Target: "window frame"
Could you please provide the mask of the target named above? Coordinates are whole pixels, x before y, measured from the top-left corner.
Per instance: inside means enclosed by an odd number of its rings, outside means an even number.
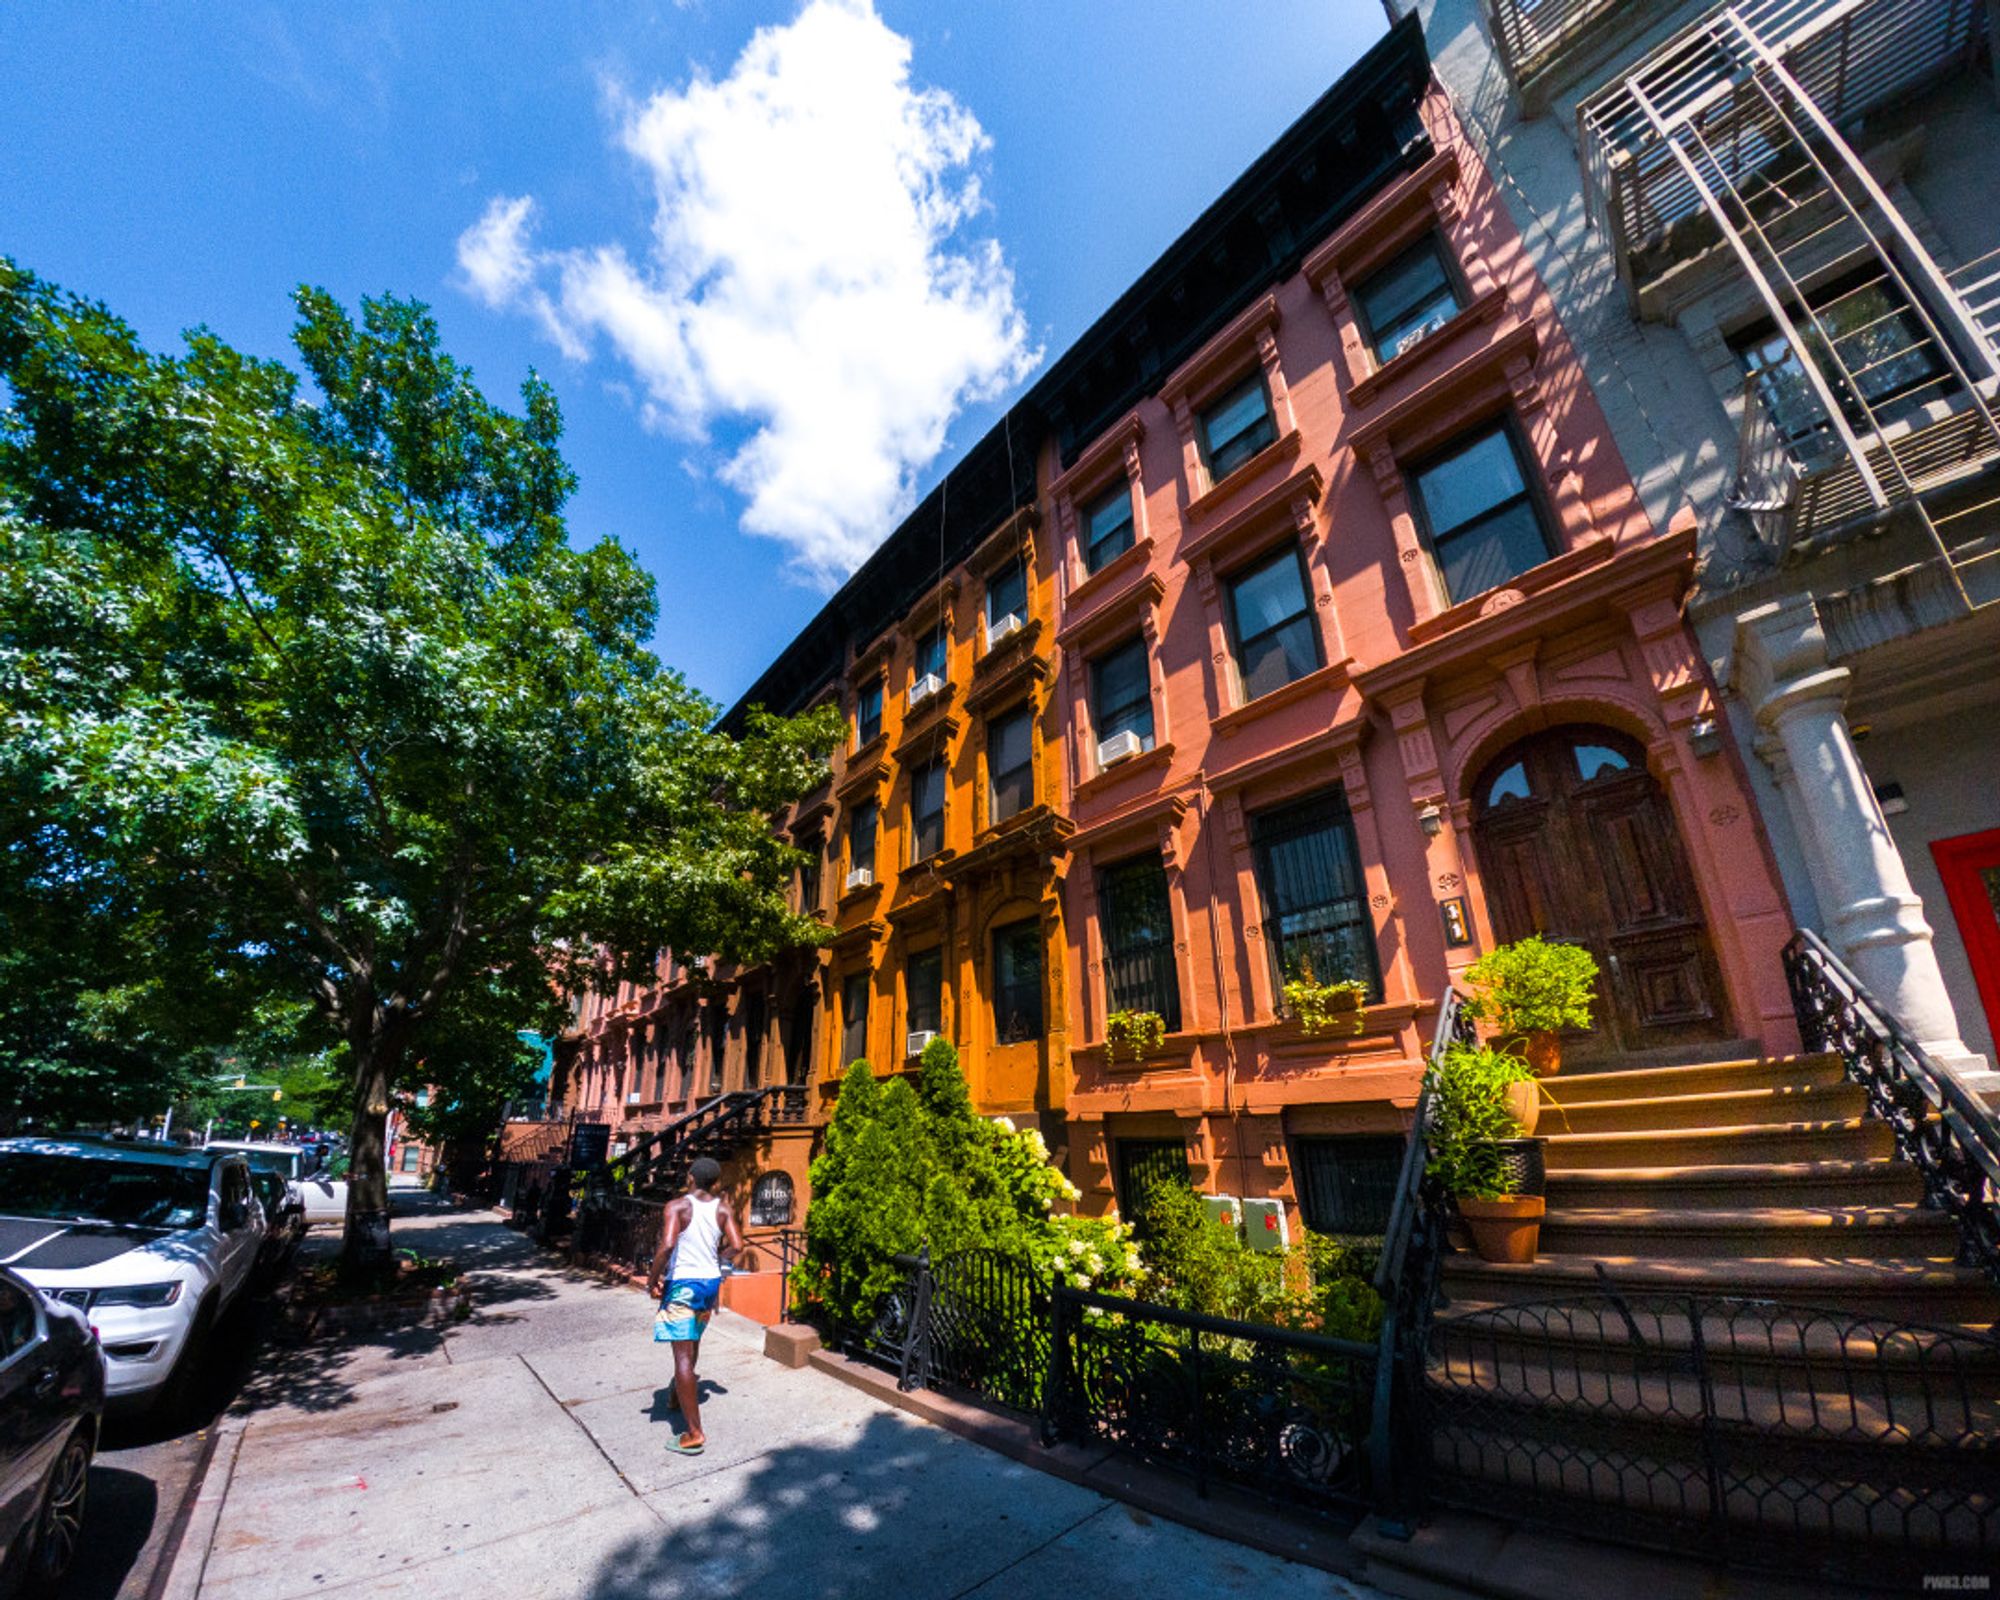
[[[985,631],[990,634],[996,623],[1011,615],[1018,617],[1023,627],[1028,623],[1030,611],[1030,590],[1028,562],[1025,552],[1018,552],[988,575],[985,586],[983,610]],[[994,606],[1001,579],[1017,579],[1020,587],[1019,603],[995,614]]]
[[[986,719],[986,798],[988,826],[996,826],[1021,814],[1036,804],[1034,783],[1035,765],[1034,713],[1031,704],[1020,702]],[[1026,726],[1026,755],[1022,762],[1003,771],[997,768],[995,757],[996,737],[1000,730],[1018,721]],[[1003,814],[999,805],[1001,782],[1021,774],[1026,774],[1026,793],[1020,804]]]
[[[1320,629],[1311,579],[1303,551],[1294,539],[1267,548],[1233,568],[1222,580],[1224,613],[1240,700],[1248,705],[1326,666],[1326,652]],[[1248,637],[1242,634],[1236,601],[1237,586],[1277,566],[1289,550],[1299,584],[1300,610]],[[1275,636],[1303,620],[1311,644],[1312,662],[1305,670],[1253,695],[1251,691],[1245,653],[1250,643]]]
[[[864,869],[874,873],[879,853],[880,827],[880,803],[873,798],[857,802],[850,810],[847,823],[847,874]],[[856,847],[857,824],[865,818],[869,822],[865,834],[867,849],[866,861],[862,859]]]
[[[1309,1231],[1326,1236],[1366,1237],[1381,1233],[1382,1226],[1369,1227],[1365,1217],[1355,1225],[1344,1227],[1328,1226],[1335,1220],[1320,1213],[1321,1185],[1314,1182],[1318,1162],[1332,1162],[1335,1153],[1327,1147],[1372,1145],[1378,1147],[1367,1153],[1381,1162],[1387,1179],[1383,1184],[1383,1226],[1393,1205],[1393,1192],[1403,1153],[1404,1138],[1397,1134],[1356,1132],[1337,1134],[1293,1134],[1290,1157],[1303,1226]],[[1343,1201],[1352,1197],[1345,1194],[1338,1197]]]
[[[1180,982],[1171,890],[1161,854],[1157,851],[1143,851],[1099,866],[1096,870],[1098,940],[1102,951],[1103,987],[1105,1015],[1136,1008],[1129,1002],[1139,997],[1130,990],[1121,998],[1114,964],[1143,954],[1154,955],[1165,967],[1164,975],[1155,973],[1151,982],[1155,992],[1149,998],[1160,1003],[1137,1008],[1158,1011],[1169,1033],[1179,1032],[1182,1024]],[[1120,917],[1120,883],[1143,872],[1150,878],[1157,875],[1158,911],[1164,922],[1164,937],[1129,946],[1114,943],[1113,935]]]
[[[1276,408],[1266,370],[1259,364],[1244,370],[1241,377],[1216,387],[1194,412],[1195,435],[1203,471],[1211,487],[1226,481],[1281,438]],[[1227,403],[1254,386],[1263,400],[1262,424],[1267,436],[1234,461],[1225,471],[1217,472],[1215,465],[1216,448],[1210,441],[1209,418]],[[1252,430],[1246,428],[1224,443],[1224,449]]]
[[[1132,635],[1092,656],[1089,661],[1091,730],[1093,739],[1092,754],[1094,759],[1097,747],[1116,732],[1126,730],[1110,728],[1102,693],[1103,669],[1108,662],[1130,651],[1137,651],[1141,664],[1140,682],[1142,691],[1138,698],[1120,705],[1144,706],[1146,726],[1141,736],[1142,752],[1157,748],[1157,723],[1153,705],[1150,647],[1143,633]]]
[[[943,1037],[943,1005],[946,982],[943,945],[939,944],[911,952],[905,957],[903,974],[904,984],[905,1035],[927,1030]],[[936,971],[935,993],[922,996],[927,1006],[935,1006],[934,1020],[928,1010],[921,1018],[918,1011],[919,992],[917,980],[921,963],[926,969],[934,963]]]
[[[872,974],[867,968],[844,975],[841,985],[841,1047],[845,1059],[841,1065],[843,1071],[856,1060],[866,1060],[868,1052],[868,1026],[872,995]],[[857,1032],[859,1048],[854,1050]],[[860,1000],[857,1008],[854,1003],[857,995]]]
[[[1084,567],[1087,576],[1100,572],[1137,543],[1137,516],[1133,483],[1128,476],[1121,474],[1117,482],[1077,509]],[[1115,499],[1122,499],[1126,513],[1122,523],[1110,533],[1100,538],[1093,537],[1094,516],[1098,510],[1109,505]],[[1094,559],[1099,546],[1108,542],[1122,528],[1123,540],[1100,559]]]
[[[1005,1046],[1033,1042],[1045,1036],[1047,1031],[1046,1000],[1046,943],[1040,918],[1029,917],[996,926],[989,936],[991,1015],[994,1045]],[[1003,1008],[1010,997],[1018,1001],[1020,991],[1025,987],[1018,979],[1012,984],[1002,982],[1001,946],[1005,940],[1017,940],[1033,948],[1035,973],[1033,988],[1032,1026],[1018,1032],[1003,1020]]]
[[[943,683],[950,683],[950,629],[947,623],[941,622],[916,638],[912,663],[912,684],[921,681],[925,676],[933,674]],[[927,657],[935,653],[935,665],[926,666]]]
[[[1353,910],[1338,926],[1353,929],[1352,944],[1361,953],[1363,972],[1314,972],[1315,981],[1325,983],[1352,976],[1367,984],[1366,1004],[1380,1004],[1383,998],[1382,966],[1357,828],[1344,788],[1336,787],[1293,796],[1247,813],[1245,819],[1262,927],[1262,941],[1269,955],[1274,985],[1274,1010],[1283,1010],[1282,985],[1296,976],[1286,966],[1284,930],[1273,927],[1288,917],[1302,917],[1350,902]],[[1273,856],[1275,847],[1324,832],[1332,837],[1324,848],[1337,857],[1351,884],[1351,894],[1283,908],[1278,904]],[[1323,936],[1331,930],[1323,926],[1313,931]],[[1312,932],[1295,936],[1302,940],[1312,937]]]
[[[1562,552],[1557,536],[1560,524],[1547,500],[1537,458],[1523,441],[1518,423],[1510,412],[1465,427],[1401,468],[1412,513],[1446,596],[1448,608],[1499,589]],[[1443,535],[1447,541],[1459,538],[1524,503],[1531,509],[1544,546],[1541,560],[1511,573],[1488,587],[1461,596],[1452,592],[1441,539],[1434,527],[1421,485],[1422,475],[1466,453],[1496,433],[1506,440],[1523,487],[1520,492],[1488,508]]]
[[[1462,270],[1439,229],[1430,227],[1397,250],[1395,254],[1372,269],[1348,292],[1354,315],[1376,371],[1423,344],[1471,306],[1472,298]],[[1382,350],[1383,335],[1376,327],[1367,307],[1368,289],[1426,247],[1438,263],[1452,306],[1451,314],[1441,324],[1390,354]]]
[[[885,683],[879,674],[872,677],[857,690],[856,707],[853,727],[854,749],[860,750],[881,737]],[[872,714],[864,734],[864,709],[870,706],[872,699]]]
[[[918,763],[910,769],[909,807],[910,865],[916,865],[942,854],[945,846],[945,819],[947,806],[948,774],[946,756],[940,754],[926,761]],[[936,785],[936,806],[934,811],[919,811],[924,782],[934,777]],[[935,843],[928,849],[923,848],[926,823],[935,824]]]

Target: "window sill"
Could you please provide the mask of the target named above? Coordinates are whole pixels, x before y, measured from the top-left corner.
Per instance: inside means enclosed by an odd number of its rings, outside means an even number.
[[[1301,447],[1301,432],[1296,427],[1244,462],[1220,482],[1213,483],[1189,502],[1184,516],[1190,524],[1212,515],[1216,508],[1236,498],[1244,487],[1260,478],[1266,469],[1297,455]]]
[[[1039,616],[1025,622],[1021,628],[995,645],[984,648],[974,664],[974,677],[979,678],[989,676],[1033,653],[1033,647],[1043,631],[1044,623]]]
[[[1135,1060],[1123,1055],[1113,1058],[1107,1042],[1101,1040],[1073,1052],[1078,1059],[1098,1064],[1107,1074],[1136,1075],[1164,1070],[1187,1069],[1202,1036],[1197,1031],[1184,1029],[1166,1035],[1160,1047]]]
[[[851,908],[873,899],[883,893],[884,885],[879,877],[869,884],[845,890],[836,903],[837,912],[844,914]]]
[[[1358,409],[1370,405],[1388,388],[1428,365],[1459,335],[1481,324],[1499,319],[1508,306],[1504,289],[1496,287],[1475,298],[1444,324],[1352,384],[1349,391],[1350,402]]]
[[[852,805],[856,797],[868,790],[880,788],[888,775],[886,760],[887,744],[886,734],[880,734],[866,746],[860,748],[849,761],[846,771],[834,792],[836,798],[842,805]]]
[[[963,719],[947,710],[956,686],[949,686],[924,703],[924,707],[905,723],[900,740],[893,753],[897,761],[907,763],[918,750],[940,740],[948,740],[956,736],[963,726]]]
[[[1466,599],[1434,615],[1411,624],[1408,632],[1412,645],[1422,644],[1512,608],[1530,597],[1550,589],[1581,572],[1611,559],[1615,549],[1611,536],[1599,533],[1590,535],[1570,549],[1531,568],[1503,584]]]
[[[1103,770],[1076,785],[1073,796],[1078,800],[1090,799],[1113,789],[1133,775],[1160,770],[1170,763],[1176,747],[1169,741]]]
[[[1225,738],[1232,737],[1243,728],[1270,714],[1324,691],[1336,690],[1347,682],[1351,661],[1342,661],[1316,670],[1216,717],[1211,724],[1213,731]]]

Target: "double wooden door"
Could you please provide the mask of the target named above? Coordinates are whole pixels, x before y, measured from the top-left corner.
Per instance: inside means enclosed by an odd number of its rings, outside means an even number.
[[[1565,1059],[1610,1066],[1624,1053],[1705,1043],[1729,1037],[1729,1023],[1711,943],[1667,798],[1648,771],[1638,743],[1608,728],[1574,724],[1544,731],[1511,747],[1489,764],[1475,789],[1474,844],[1496,936],[1505,943],[1535,933],[1584,945],[1596,958],[1600,971],[1594,1029],[1565,1044]]]

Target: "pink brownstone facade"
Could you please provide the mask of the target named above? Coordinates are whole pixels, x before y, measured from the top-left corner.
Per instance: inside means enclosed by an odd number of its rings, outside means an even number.
[[[1176,1142],[1197,1187],[1299,1205],[1369,1137],[1402,1134],[1443,984],[1494,942],[1579,910],[1545,902],[1588,893],[1548,827],[1523,828],[1524,806],[1564,805],[1604,854],[1607,1003],[1624,1021],[1598,1033],[1629,1055],[1649,1047],[1796,1048],[1778,952],[1791,926],[1735,757],[1714,732],[1714,693],[1679,608],[1693,575],[1692,518],[1649,523],[1541,283],[1441,93],[1422,107],[1435,153],[1375,196],[1108,429],[1044,471],[1044,520],[1054,542],[1064,796],[1074,827],[1063,898],[1069,940],[1071,1169],[1092,1210],[1129,1199],[1126,1148],[1172,1164]],[[1452,568],[1449,464],[1469,440],[1500,462],[1511,452],[1524,480],[1505,526],[1543,541],[1530,560]],[[1434,239],[1453,290],[1428,333],[1387,354],[1358,297]],[[1376,996],[1354,1038],[1307,1037],[1285,1014],[1281,988],[1302,955],[1368,983]],[[1105,1017],[1135,995],[1168,1018],[1165,1044],[1136,1061],[1110,1058]],[[1267,416],[1249,454],[1217,473],[1218,439],[1261,390]],[[1093,535],[1130,508],[1128,545],[1090,568]],[[1550,802],[1538,786],[1560,758],[1579,763]],[[1128,684],[1143,658],[1143,707]]]

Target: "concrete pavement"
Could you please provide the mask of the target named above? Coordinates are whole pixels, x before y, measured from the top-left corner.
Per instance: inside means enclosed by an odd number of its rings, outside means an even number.
[[[1081,1592],[1099,1600],[1176,1595],[1374,1600],[1367,1588],[1159,1520],[986,1451],[811,1369],[788,1370],[761,1356],[761,1328],[722,1312],[703,1343],[705,1455],[685,1460],[665,1451],[674,1431],[667,1348],[650,1344],[650,1305],[638,1292],[566,1270],[486,1213],[436,1213],[397,1220],[398,1243],[474,1266],[475,1312],[467,1323],[291,1352],[256,1377],[215,1464],[168,1594],[233,1600],[350,1593],[671,1600],[732,1596],[943,1600]]]

